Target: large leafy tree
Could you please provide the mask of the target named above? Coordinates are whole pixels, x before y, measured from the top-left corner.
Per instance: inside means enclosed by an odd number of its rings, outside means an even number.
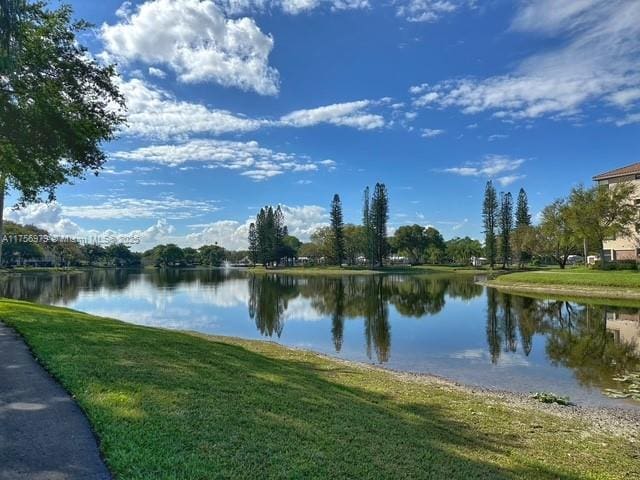
[[[330,216],[332,235],[332,256],[334,261],[337,265],[341,265],[343,263],[345,256],[345,246],[344,225],[341,200],[338,194],[335,194],[332,201]]]
[[[198,255],[200,263],[203,265],[216,267],[222,265],[225,259],[225,252],[224,248],[217,245],[206,245],[198,248]]]
[[[304,256],[309,256],[324,257],[326,259],[332,256],[334,242],[333,241],[333,233],[330,226],[326,226],[316,229],[310,236],[310,244],[314,245],[313,254]],[[309,249],[305,249],[307,253],[309,253]]]
[[[345,237],[345,254],[347,263],[354,265],[358,263],[358,257],[361,255],[366,255],[367,247],[367,232],[363,226],[348,224],[343,229]]]
[[[550,257],[564,270],[569,256],[578,250],[575,231],[571,222],[569,206],[565,200],[559,199],[543,209],[541,222],[538,231],[538,237],[536,243],[538,251],[541,255]]]
[[[101,147],[102,143],[111,140],[124,120],[124,100],[115,83],[116,72],[113,66],[104,66],[95,61],[78,41],[76,35],[90,26],[85,21],[73,21],[70,6],[63,6],[55,10],[48,10],[43,2],[1,0],[0,17],[0,234],[1,238],[4,197],[8,190],[15,190],[21,204],[40,200],[43,193],[48,201],[55,199],[55,190],[60,185],[82,177],[89,171],[97,174],[107,159]]]
[[[412,225],[407,225],[399,227],[392,238],[392,247],[401,253],[404,253],[408,256],[411,263],[420,263],[427,247],[427,238],[425,234],[425,228],[417,224]]]
[[[124,244],[113,244],[105,247],[105,255],[110,265],[120,267],[126,267],[140,264],[140,255],[132,252],[128,246]]]
[[[38,260],[42,258],[45,253],[41,245],[31,242],[8,242],[2,252],[4,264],[10,264],[14,263],[19,264],[26,260]],[[19,235],[47,235],[49,234],[45,231],[32,226],[23,226],[12,222],[8,222],[5,226],[5,231],[8,236]]]
[[[604,241],[609,238],[624,237],[633,235],[636,226],[640,221],[638,210],[633,201],[634,186],[626,181],[606,186],[595,186],[591,188],[580,186],[573,189],[569,197],[568,209],[567,214],[573,230],[579,241],[590,243],[599,251],[602,262],[606,261],[604,254]]]
[[[298,255],[299,250],[302,244],[302,243],[297,237],[286,234],[283,239],[282,256],[288,259],[295,259]]]
[[[482,213],[485,238],[485,254],[492,269],[495,266],[497,250],[496,230],[498,219],[498,203],[496,191],[491,181],[488,181],[486,185]]]
[[[428,262],[434,264],[440,262],[445,254],[446,246],[443,236],[436,228],[430,226],[425,229],[424,233],[426,240],[425,256]]]
[[[482,246],[480,242],[467,236],[463,238],[456,237],[446,242],[446,253],[450,260],[455,263],[464,264],[469,264],[473,256],[478,257],[482,255]]]

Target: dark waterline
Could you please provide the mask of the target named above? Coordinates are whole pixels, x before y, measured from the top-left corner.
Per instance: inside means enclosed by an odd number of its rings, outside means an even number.
[[[351,360],[380,364],[394,369],[440,375],[467,384],[517,392],[552,391],[582,404],[639,407],[639,402],[610,399],[601,393],[603,388],[621,388],[613,378],[622,372],[640,370],[640,309],[573,303],[549,299],[543,300],[501,293],[475,284],[477,278],[468,275],[390,276],[305,277],[278,275],[253,275],[237,270],[165,271],[133,271],[95,270],[73,274],[26,274],[6,276],[0,279],[0,296],[69,307],[138,324],[255,339],[271,339],[286,345],[305,348]]]

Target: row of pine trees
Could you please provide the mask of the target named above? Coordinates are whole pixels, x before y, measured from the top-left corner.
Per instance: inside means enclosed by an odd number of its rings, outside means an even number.
[[[251,261],[255,264],[261,264],[266,265],[271,263],[278,262],[282,258],[287,256],[285,240],[288,234],[287,226],[284,223],[284,215],[280,206],[275,207],[267,206],[260,210],[256,217],[256,221],[250,224],[248,238]]]
[[[382,183],[376,183],[372,196],[368,186],[365,188],[363,202],[363,218],[362,222],[366,237],[366,257],[371,267],[378,268],[383,266],[383,262],[389,250],[387,238],[387,226],[389,215],[389,201],[387,187]],[[330,214],[332,235],[332,262],[340,266],[344,262],[345,256],[344,225],[341,201],[339,195],[335,194],[332,201]]]
[[[492,269],[500,258],[504,269],[511,262],[512,248],[512,237],[514,232],[522,228],[531,226],[531,216],[529,211],[528,198],[525,190],[521,188],[518,195],[515,216],[513,210],[513,200],[511,192],[501,192],[499,198],[492,181],[487,181],[483,205],[483,219],[485,238],[485,256]],[[527,261],[528,253],[523,251],[516,254],[520,262]]]
[[[265,206],[257,214],[255,222],[250,224],[248,238],[251,261],[255,264],[267,265],[280,263],[282,259],[290,257],[291,249],[287,244],[288,231],[281,207]],[[389,249],[387,238],[387,224],[389,216],[389,206],[388,193],[385,185],[381,183],[376,183],[372,196],[368,187],[364,190],[363,211],[363,225],[366,237],[366,257],[372,267],[376,268],[381,267]],[[332,252],[327,262],[342,266],[346,258],[345,246],[344,222],[341,199],[339,195],[335,194],[331,203],[330,216]]]

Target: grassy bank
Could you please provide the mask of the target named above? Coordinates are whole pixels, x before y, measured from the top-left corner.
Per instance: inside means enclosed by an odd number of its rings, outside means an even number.
[[[296,275],[366,275],[389,274],[418,274],[441,273],[489,273],[489,270],[478,270],[471,267],[460,267],[437,265],[430,265],[408,266],[399,265],[397,266],[388,266],[378,269],[371,269],[367,267],[359,267],[317,266],[295,267],[285,267],[271,268],[267,269],[260,266],[247,269],[254,273],[278,273]]]
[[[493,286],[514,291],[548,293],[552,293],[588,297],[640,299],[640,272],[634,271],[603,271],[581,269],[553,270],[529,272],[523,272],[501,275],[491,282]]]
[[[4,274],[7,275],[12,274],[35,273],[66,273],[71,274],[80,273],[87,270],[89,268],[81,267],[14,267],[12,268],[0,268],[0,275]]]
[[[583,423],[521,405],[517,407],[440,383],[403,378],[388,372],[335,361],[307,352],[287,349],[271,343],[212,337],[136,326],[67,310],[5,300],[0,301],[0,318],[21,333],[42,363],[73,393],[93,424],[108,465],[119,479],[289,478],[452,478],[532,479],[629,478],[640,475],[637,447],[626,440],[600,433]]]

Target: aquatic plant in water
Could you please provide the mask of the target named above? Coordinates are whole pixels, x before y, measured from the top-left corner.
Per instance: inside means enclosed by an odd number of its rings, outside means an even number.
[[[573,405],[568,396],[559,396],[553,393],[549,392],[536,392],[531,395],[531,398],[535,399],[543,403],[556,403],[565,406],[569,406]]]
[[[640,401],[640,372],[635,372],[622,375],[621,376],[613,377],[613,380],[624,384],[620,389],[604,389],[604,394],[612,398],[629,398]]]

